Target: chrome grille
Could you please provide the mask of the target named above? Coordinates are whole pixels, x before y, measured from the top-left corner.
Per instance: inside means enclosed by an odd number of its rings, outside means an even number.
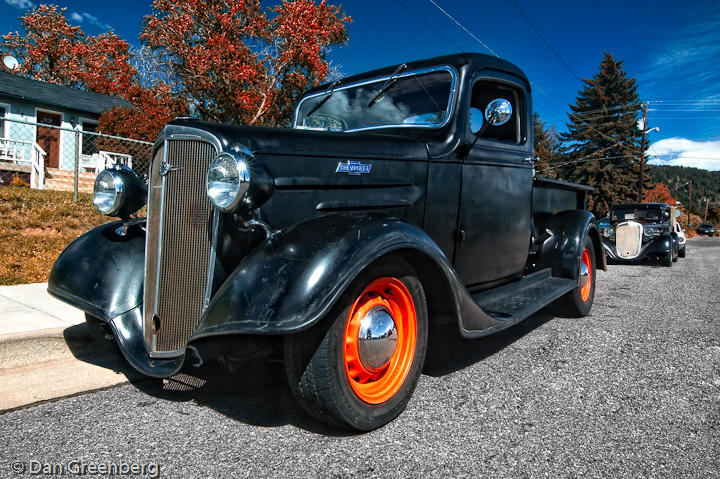
[[[149,217],[147,243],[145,307],[146,336],[154,353],[165,353],[184,350],[188,340],[198,323],[203,309],[208,281],[208,270],[211,253],[211,223],[212,207],[206,194],[205,179],[210,162],[217,153],[215,147],[207,142],[194,140],[167,140],[164,148],[165,162],[176,168],[160,176],[160,158],[156,157],[153,162],[148,213]],[[160,329],[152,336],[152,329],[154,318],[159,321]]]
[[[615,232],[616,250],[619,257],[626,259],[631,259],[637,257],[641,251],[643,228],[641,224],[633,221],[617,224]]]

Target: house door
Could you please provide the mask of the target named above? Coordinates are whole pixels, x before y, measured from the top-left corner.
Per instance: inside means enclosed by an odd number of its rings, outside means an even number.
[[[45,166],[51,168],[59,168],[60,129],[52,128],[37,126],[37,144],[46,152],[45,161]],[[61,115],[59,114],[41,111],[37,110],[38,124],[57,126],[61,126]]]

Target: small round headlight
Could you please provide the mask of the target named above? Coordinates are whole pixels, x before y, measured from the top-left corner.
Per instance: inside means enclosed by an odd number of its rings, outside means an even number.
[[[207,193],[214,206],[224,212],[229,212],[236,209],[242,197],[250,186],[250,174],[248,162],[250,155],[244,152],[222,152],[212,161],[208,170],[206,181]]]
[[[123,202],[124,196],[124,185],[122,176],[115,174],[113,170],[104,170],[95,178],[93,197],[93,205],[103,214],[113,216],[118,212]]]

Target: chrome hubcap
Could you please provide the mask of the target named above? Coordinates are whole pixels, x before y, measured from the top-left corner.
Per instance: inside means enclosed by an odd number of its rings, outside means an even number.
[[[580,267],[579,286],[581,289],[586,286],[589,280],[589,268],[587,264],[583,261],[581,261]]]
[[[393,319],[390,313],[386,308],[378,306],[370,310],[361,321],[358,337],[358,350],[359,358],[363,366],[370,372],[375,372],[387,365],[396,350],[398,338],[397,328]]]

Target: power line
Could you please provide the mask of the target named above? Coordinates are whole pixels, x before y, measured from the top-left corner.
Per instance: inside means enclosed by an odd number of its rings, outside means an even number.
[[[510,2],[520,14],[523,18],[528,24],[535,32],[551,51],[565,67],[578,81],[582,83],[582,80],[572,69],[552,46],[540,32],[530,20],[524,12],[520,8],[515,0],[509,0]]]
[[[454,46],[460,53],[464,50],[461,46],[446,36],[440,31],[431,24],[417,14],[417,13],[401,0],[395,0],[407,10],[420,21],[423,23],[438,35],[443,38]]]
[[[443,9],[433,0],[427,0],[431,3],[445,15],[449,18],[464,31],[483,46],[494,55],[499,58],[501,57],[462,24],[451,15]],[[594,131],[604,138],[613,142],[622,147],[641,154],[640,150],[624,145],[616,140],[606,135],[587,123],[581,120],[578,120],[588,128]],[[553,102],[561,108],[564,108],[558,101],[543,90],[535,83],[528,80],[532,87],[549,98]],[[575,114],[569,113],[568,115],[572,117]]]
[[[438,9],[455,23],[469,35],[478,42],[496,57],[500,58],[500,56],[495,52],[486,44],[465,27],[457,20],[436,3],[434,0],[429,0],[430,4],[431,3]]]

